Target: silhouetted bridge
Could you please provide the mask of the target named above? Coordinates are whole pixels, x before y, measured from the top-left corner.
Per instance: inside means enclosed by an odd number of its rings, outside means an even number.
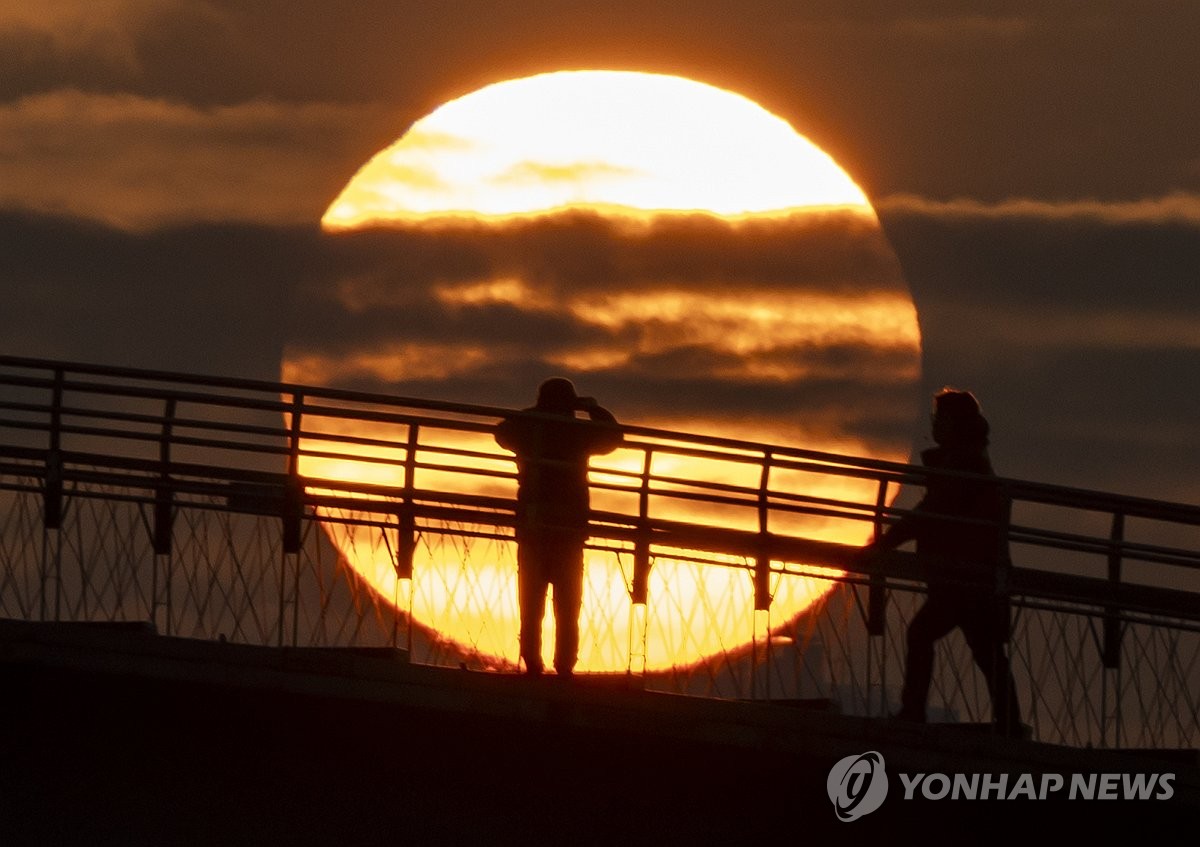
[[[490,438],[495,422],[510,410],[301,386],[0,357],[0,617],[34,621],[150,621],[160,634],[262,645],[392,648],[415,663],[515,671],[515,621],[514,463]],[[859,545],[913,503],[928,475],[921,467],[628,425],[623,449],[592,461],[593,508],[582,664],[622,675],[639,687],[726,698],[793,701],[867,716],[887,713],[901,678],[905,624],[919,603],[928,562],[904,552],[865,562]],[[1015,565],[988,584],[1012,609],[1011,652],[1027,720],[1039,739],[1075,746],[1200,747],[1200,507],[1003,479],[1014,508],[1007,528]],[[947,720],[983,721],[990,713],[985,686],[960,639],[954,635],[941,646],[931,706]]]

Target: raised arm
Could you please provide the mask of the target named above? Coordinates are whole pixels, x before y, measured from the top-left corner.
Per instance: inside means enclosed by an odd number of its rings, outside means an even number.
[[[598,455],[610,452],[617,448],[623,441],[623,433],[617,428],[619,424],[614,415],[608,410],[600,405],[592,398],[581,398],[580,406],[588,415],[591,421],[595,423],[609,425],[601,429],[596,429],[589,450],[591,454]]]

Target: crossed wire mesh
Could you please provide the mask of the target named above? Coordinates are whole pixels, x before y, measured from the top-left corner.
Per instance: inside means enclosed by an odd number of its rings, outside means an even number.
[[[361,559],[393,568],[399,538],[395,525],[360,511],[308,516],[299,553],[284,554],[278,517],[230,512],[199,501],[177,510],[170,556],[154,554],[145,504],[110,486],[80,486],[71,492],[61,529],[44,530],[37,486],[26,479],[26,490],[0,492],[0,614],[10,618],[74,621],[153,621],[162,635],[284,646],[397,648],[419,663],[500,671],[517,670],[515,633],[497,622],[515,615],[515,542],[493,528],[447,521],[421,526],[417,543],[427,556],[454,557],[462,567],[439,575],[440,587],[415,575],[410,590],[400,579],[391,598],[369,586],[339,550],[353,549]],[[890,591],[884,636],[866,635],[864,585],[794,571],[774,578],[825,580],[829,589],[809,611],[727,644],[703,660],[640,673],[637,642],[674,637],[653,605],[646,609],[644,635],[631,632],[633,614],[614,622],[599,605],[586,603],[581,623],[581,654],[620,652],[628,675],[647,689],[706,696],[794,701],[851,714],[880,716],[895,707],[904,667],[905,628],[924,599],[919,592]],[[1102,664],[1096,610],[1055,611],[1017,606],[1009,649],[1025,717],[1041,740],[1077,746],[1188,747],[1200,743],[1200,633],[1168,624],[1126,623],[1121,667],[1107,670]],[[939,642],[930,701],[931,720],[980,723],[991,718],[987,684],[958,631]],[[654,565],[674,582],[709,566],[746,570],[747,595],[691,606],[685,631],[728,628],[729,615],[747,617],[751,562],[700,563],[662,557]],[[627,593],[632,551],[608,546],[591,554],[611,559]],[[408,611],[437,594],[438,614],[416,625]],[[451,619],[472,621],[464,639],[446,637]],[[596,584],[590,565],[588,593],[610,593],[613,586]]]

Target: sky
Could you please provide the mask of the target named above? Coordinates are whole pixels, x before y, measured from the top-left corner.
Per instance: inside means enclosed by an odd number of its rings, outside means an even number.
[[[438,105],[493,82],[561,69],[602,68],[675,74],[737,91],[783,118],[843,166],[873,203],[916,307],[922,346],[919,378],[889,378],[886,364],[859,363],[879,378],[855,395],[835,380],[793,385],[786,400],[769,381],[727,382],[718,401],[732,415],[773,408],[803,416],[826,390],[862,407],[861,432],[926,447],[924,398],[945,384],[975,391],[992,425],[994,465],[1007,476],[1185,502],[1200,503],[1200,115],[1193,85],[1200,76],[1200,5],[1190,0],[1137,2],[743,2],[377,2],[108,0],[30,3],[0,0],[0,353],[258,378],[278,379],[283,351],[331,316],[319,307],[321,293],[366,281],[384,246],[368,235],[333,242],[318,229],[321,215],[360,166]],[[454,264],[490,256],[460,232],[456,250],[409,244],[404,272],[444,280]],[[440,383],[444,398],[515,407],[529,404],[537,372],[518,370],[530,389],[519,395],[467,379]],[[585,220],[527,233],[534,240],[556,234],[566,268],[580,246],[615,237]],[[650,407],[601,374],[588,383],[629,423],[643,420]],[[683,398],[708,386],[677,384],[660,370],[654,396]],[[867,406],[907,404],[914,410],[901,432],[895,415],[880,423]],[[502,330],[493,318],[473,324],[461,315],[461,333]],[[703,233],[682,232],[678,244],[718,244]]]

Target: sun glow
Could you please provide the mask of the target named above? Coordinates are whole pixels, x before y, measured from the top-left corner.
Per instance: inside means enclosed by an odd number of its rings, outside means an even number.
[[[463,558],[465,547],[427,534],[419,546],[407,595],[414,620],[448,638],[484,665],[515,665],[518,622],[516,551],[512,541],[475,540],[467,562]],[[721,554],[706,554],[707,564],[689,560],[689,551],[659,550],[655,556],[647,588],[645,662],[649,670],[686,666],[716,655],[742,652],[754,633],[755,617],[751,561]],[[635,656],[633,626],[638,610],[630,601],[631,552],[586,550],[579,670],[597,672],[627,670]],[[361,454],[363,461],[302,456],[300,470],[305,478],[365,482],[400,489],[404,482],[403,428],[380,424],[339,422],[338,435],[397,443],[398,447],[380,464],[381,449],[343,446],[311,437],[302,445],[305,452],[339,451]],[[391,602],[401,594],[393,550],[373,528],[335,520],[351,513],[341,509],[328,514],[327,532],[342,555],[379,597]],[[665,452],[655,453],[651,472],[677,482],[660,485],[659,491],[689,491],[690,482],[753,488],[759,479],[759,467],[730,460],[697,458]],[[623,490],[597,490],[592,497],[593,510],[636,515],[637,479],[645,454],[623,448],[591,462],[592,483],[615,485]],[[772,575],[770,620],[777,628],[829,591],[831,583],[821,574],[839,575],[836,571],[809,567],[804,574]],[[757,525],[757,510],[674,500],[660,492],[653,498],[652,513],[656,518],[753,531]],[[513,481],[419,468],[413,483],[418,490],[508,498],[516,496]],[[863,501],[874,495],[874,485],[867,481],[809,474],[802,480],[777,471],[777,490],[801,492],[817,497]],[[771,532],[846,543],[863,543],[869,528],[776,512],[771,519]],[[426,447],[495,455],[477,462],[478,470],[511,471],[511,462],[498,450],[489,434],[423,429]],[[543,644],[549,660],[554,645],[554,621],[549,609],[543,621]],[[418,461],[446,462],[446,458],[418,453]],[[809,447],[834,447],[809,440]]]
[[[447,216],[496,217],[583,207],[603,210],[704,211],[726,216],[784,214],[805,207],[846,207],[871,212],[864,193],[832,159],[781,119],[741,95],[678,77],[630,72],[578,71],[553,73],[491,85],[446,104],[413,125],[403,138],[368,161],[332,204],[322,220],[327,229],[349,228],[371,223]]]
[[[421,289],[394,272],[345,276],[330,293],[324,306],[359,320],[425,308],[448,326],[490,315],[551,330],[541,341],[526,332],[399,332],[289,348],[282,367],[285,381],[325,385],[430,386],[457,380],[477,385],[531,372],[624,380],[637,387],[647,374],[720,387],[785,393],[847,385],[906,386],[919,378],[920,339],[915,310],[866,196],[841,168],[783,120],[737,94],[677,77],[625,72],[573,71],[498,83],[440,106],[362,168],[327,210],[321,224],[333,234],[373,226],[412,238],[446,239],[456,257],[465,243],[478,251],[456,274],[430,275]],[[652,670],[692,664],[718,654],[742,652],[762,625],[746,561],[706,566],[662,551],[651,572],[647,607],[629,602],[629,552],[587,551],[579,670],[624,671],[640,655],[630,634],[642,616],[647,626],[645,665]],[[477,542],[467,564],[450,544],[420,549],[409,594],[413,619],[495,667],[516,664],[518,623],[514,543]],[[846,429],[846,420],[880,418],[851,407],[802,418],[742,413],[714,398],[712,412],[671,413],[672,397],[663,396],[660,410],[630,420],[611,404],[627,423],[903,461],[908,448],[882,452]],[[401,486],[404,434],[363,425],[346,435],[399,445],[386,462],[338,462],[311,456],[300,460],[305,476]],[[350,566],[388,603],[401,594],[390,554],[362,528],[330,524],[326,530]],[[752,488],[758,484],[758,466],[655,453],[656,475]],[[875,486],[862,480],[781,473],[772,479],[777,490],[871,503]],[[775,575],[770,623],[776,627],[801,613],[831,586],[827,579]],[[756,513],[660,497],[656,517],[756,531]],[[849,544],[865,542],[870,526],[783,514],[770,530]],[[513,498],[515,483],[418,469],[415,484],[420,489]],[[496,471],[514,468],[489,435],[446,432],[443,446],[496,457],[479,461]],[[642,452],[621,450],[592,461],[592,481],[629,479],[641,470]],[[576,240],[587,241],[586,269],[612,267],[612,281],[562,270],[560,252]],[[636,514],[636,490],[594,492],[593,509]],[[518,229],[561,215],[573,222],[536,241]],[[729,270],[694,282],[727,247],[734,252]],[[546,612],[543,645],[548,662],[553,651],[553,615]],[[537,383],[513,385],[513,405],[531,395]],[[766,232],[775,251],[765,260],[757,253]],[[652,249],[662,239],[677,238],[663,254]],[[712,246],[701,261],[694,258],[695,246]],[[563,278],[547,280],[548,266]]]

